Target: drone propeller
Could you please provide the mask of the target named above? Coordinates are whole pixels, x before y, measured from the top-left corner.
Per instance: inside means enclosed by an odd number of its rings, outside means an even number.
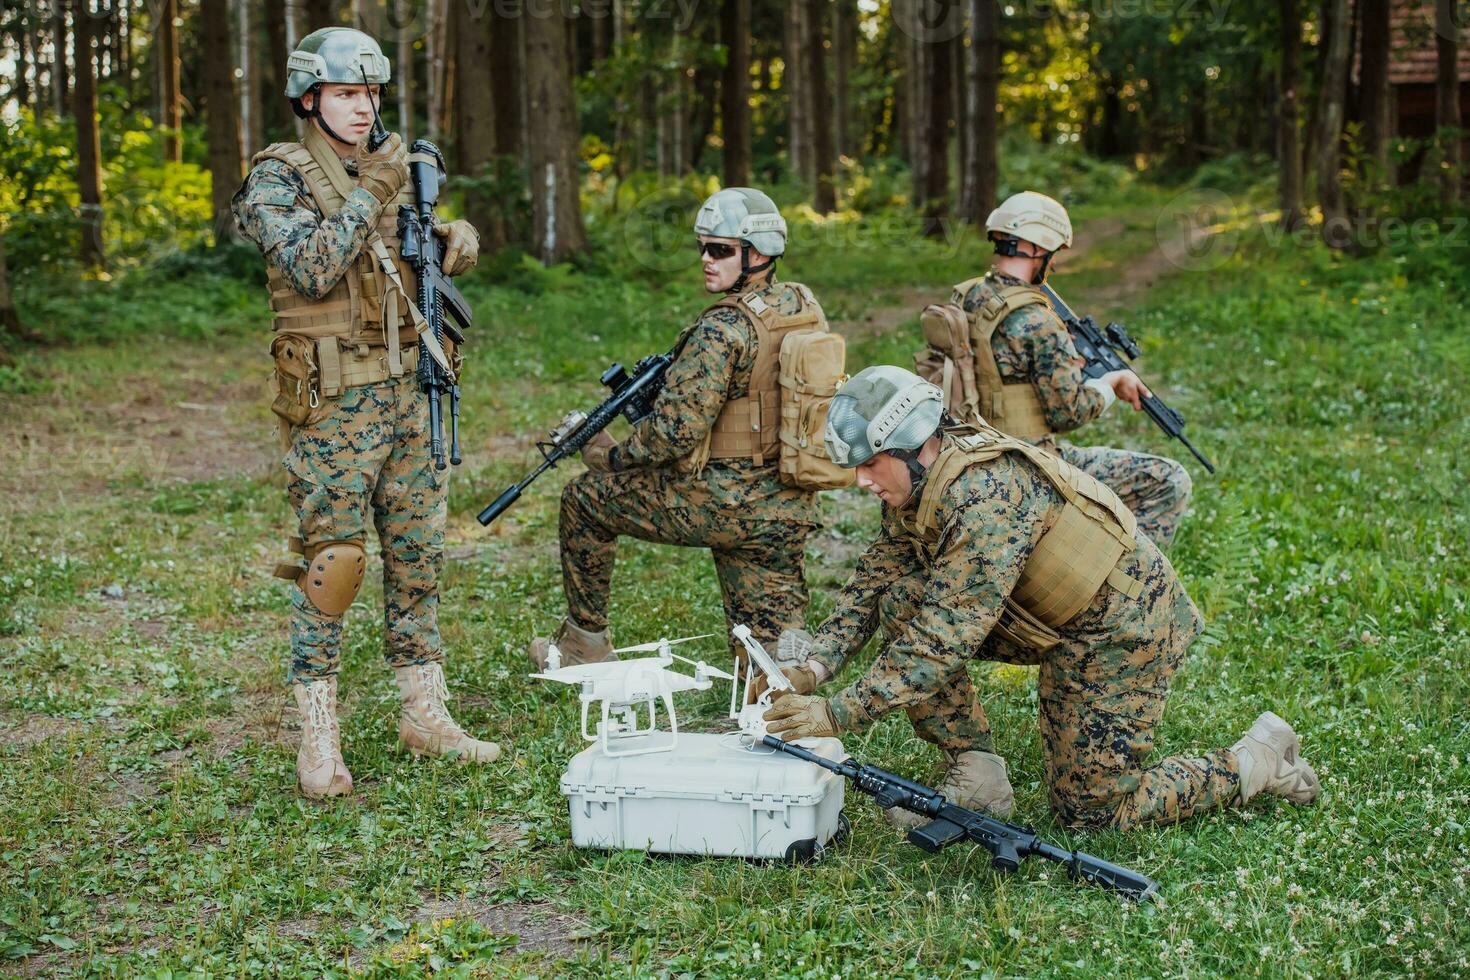
[[[666,645],[670,646],[714,636],[719,634],[705,634],[669,640],[665,639],[617,649],[611,652],[618,653],[624,653],[659,650]]]

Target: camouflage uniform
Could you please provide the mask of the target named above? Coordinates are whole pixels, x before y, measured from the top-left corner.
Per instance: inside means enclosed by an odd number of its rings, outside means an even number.
[[[1067,433],[1099,417],[1106,405],[1103,395],[1086,385],[1080,367],[1082,363],[1064,323],[1049,307],[1036,303],[1014,311],[996,328],[991,343],[1003,383],[1033,382],[1049,426],[1058,433]],[[1177,460],[1110,447],[1080,447],[1046,438],[1038,443],[1112,488],[1137,517],[1141,528],[1161,547],[1168,548],[1187,507],[1193,483],[1187,471]],[[1003,287],[1023,285],[1020,279],[993,270],[966,293],[962,307],[971,314]]]
[[[1039,664],[1040,723],[1049,800],[1069,825],[1126,828],[1148,821],[1175,821],[1195,811],[1228,804],[1238,792],[1238,766],[1231,751],[1217,750],[1196,758],[1172,757],[1145,767],[1171,678],[1201,627],[1201,619],[1166,558],[1142,532],[1121,570],[1144,584],[1139,598],[1129,599],[1106,584],[1085,611],[1057,630],[1062,642],[1042,655],[1003,641],[991,632],[1037,541],[1059,516],[1064,499],[1033,465],[1013,452],[989,462],[969,465],[948,489],[938,509],[939,546],[931,562],[899,521],[917,506],[922,484],[902,509],[885,508],[882,532],[839,595],[835,612],[819,628],[811,656],[835,670],[882,625],[887,642],[867,674],[831,698],[832,715],[844,731],[864,731],[881,714],[903,707],[921,737],[951,751],[990,750],[988,726],[965,667],[970,659]]]
[[[756,330],[742,311],[722,306],[706,311],[685,336],[652,411],[616,449],[617,473],[586,472],[564,487],[559,530],[565,594],[570,618],[586,630],[597,632],[607,628],[608,596],[619,534],[664,544],[711,549],[729,623],[746,623],[762,642],[773,642],[785,628],[803,628],[808,595],[804,575],[804,542],[819,521],[815,493],[785,486],[779,481],[775,458],[758,467],[751,459],[711,459],[698,474],[681,473],[675,465],[700,447],[727,401],[747,396],[757,351]],[[784,314],[800,308],[796,291],[783,283],[755,285],[756,295]]]
[[[324,541],[365,540],[369,511],[382,548],[385,605],[385,658],[392,667],[443,661],[442,643],[437,623],[438,583],[443,567],[443,540],[446,518],[447,476],[433,468],[429,452],[428,401],[410,371],[398,380],[346,388],[339,398],[327,399],[305,424],[293,427],[283,464],[288,474],[288,497],[299,524],[298,534],[308,550]],[[233,212],[245,236],[259,246],[267,259],[305,297],[322,297],[352,268],[382,210],[375,196],[362,188],[353,189],[342,208],[327,217],[319,211],[302,176],[285,162],[268,158],[254,168],[233,200]],[[300,589],[292,590],[290,677],[314,680],[337,673],[344,616],[324,614]]]

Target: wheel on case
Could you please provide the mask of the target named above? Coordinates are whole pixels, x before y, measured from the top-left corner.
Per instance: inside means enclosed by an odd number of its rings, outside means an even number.
[[[796,864],[808,864],[813,862],[821,852],[821,848],[813,837],[791,843],[784,852],[784,860],[789,863]]]
[[[827,846],[830,847],[843,842],[847,839],[850,834],[851,830],[850,822],[844,810],[839,812],[834,833]]]

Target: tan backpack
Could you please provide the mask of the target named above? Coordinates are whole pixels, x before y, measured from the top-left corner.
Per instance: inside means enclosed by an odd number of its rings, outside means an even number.
[[[919,317],[926,347],[915,354],[915,373],[943,389],[947,412],[959,423],[986,423],[1006,433],[1034,442],[1052,433],[1033,384],[1029,381],[1010,383],[1003,382],[992,346],[993,333],[1011,312],[1036,303],[1048,303],[1044,293],[1031,286],[1004,287],[972,314],[962,308],[965,295],[982,279],[974,278],[953,286],[949,303],[928,305]]]
[[[727,297],[711,307],[725,306],[741,310],[755,327],[758,351],[747,396],[727,402],[702,447],[679,465],[680,472],[698,473],[709,459],[751,458],[758,466],[776,456],[779,478],[784,485],[811,491],[842,488],[854,482],[853,472],[830,461],[825,448],[825,428],[830,402],[845,378],[845,339],[829,330],[825,316],[807,286],[789,283],[803,297],[802,310],[784,315],[753,292]]]

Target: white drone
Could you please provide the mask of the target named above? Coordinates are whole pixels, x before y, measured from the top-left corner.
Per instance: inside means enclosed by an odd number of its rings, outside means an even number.
[[[677,743],[678,723],[671,695],[677,692],[709,689],[716,678],[734,682],[734,675],[702,662],[674,654],[671,646],[716,635],[706,634],[672,640],[668,638],[615,650],[616,654],[657,651],[656,656],[560,667],[561,653],[554,644],[549,648],[545,670],[529,676],[580,687],[582,737],[588,742],[599,742],[605,755],[612,757],[671,751]],[[657,733],[657,701],[663,701],[672,737],[624,749],[613,748],[616,742]],[[589,731],[589,708],[595,702],[601,702],[601,718],[594,731]],[[670,669],[675,660],[695,666],[693,676]],[[640,708],[647,707],[647,726],[640,724]]]
[[[737,685],[732,684],[730,717],[737,720],[742,733],[757,741],[768,732],[763,716],[770,707],[776,693],[794,690],[793,686],[783,673],[778,663],[753,636],[748,626],[738,623],[732,629],[732,634],[744,647],[748,655],[743,678],[743,696],[737,709]],[[749,694],[757,670],[767,678],[767,688],[753,704]]]

